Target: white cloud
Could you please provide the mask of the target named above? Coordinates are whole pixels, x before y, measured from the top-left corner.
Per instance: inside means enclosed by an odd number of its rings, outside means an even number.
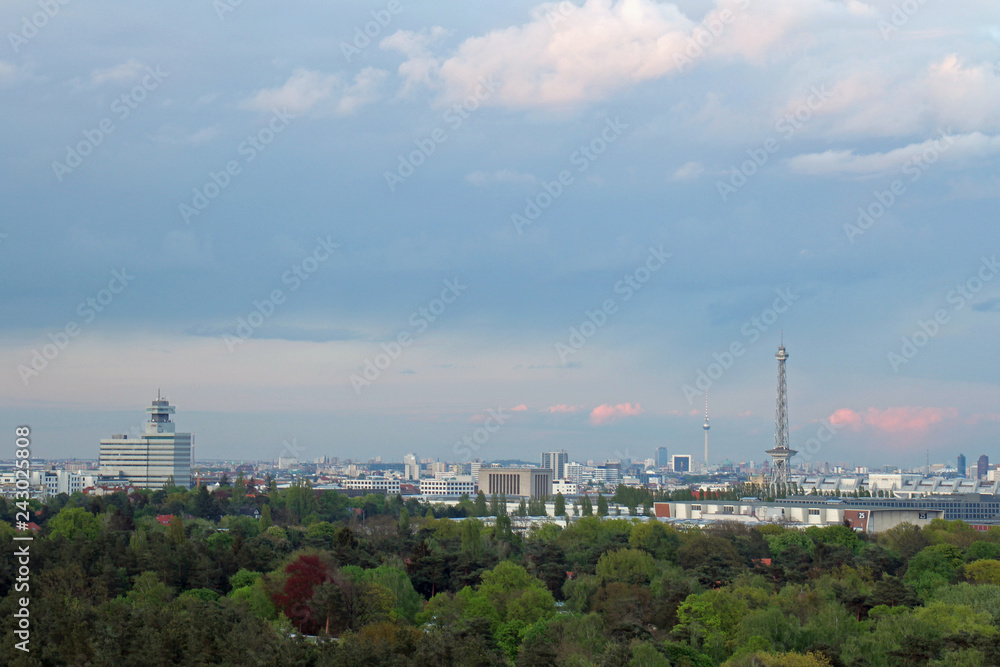
[[[386,50],[394,50],[404,54],[408,58],[398,67],[398,73],[405,80],[401,95],[407,95],[420,86],[429,87],[433,85],[432,77],[440,65],[440,61],[431,53],[429,46],[449,33],[439,25],[428,30],[417,32],[401,30],[382,40],[379,47]]]
[[[145,70],[145,65],[134,59],[130,59],[129,61],[109,68],[99,69],[93,69],[88,79],[88,84],[92,86],[98,86],[107,83],[122,83],[134,80],[139,74]]]
[[[15,81],[19,78],[19,73],[18,68],[14,65],[5,61],[0,60],[0,85],[11,83]]]
[[[671,175],[670,180],[675,181],[682,181],[693,180],[699,177],[705,172],[705,168],[700,162],[690,161],[680,167]]]
[[[804,23],[828,24],[832,18],[870,21],[874,13],[862,2],[840,3],[827,0],[773,0],[763,7],[745,0],[718,0],[701,22],[693,21],[673,3],[650,0],[587,0],[583,5],[551,22],[549,15],[560,11],[558,3],[547,3],[535,9],[532,20],[522,25],[503,28],[464,40],[450,56],[434,56],[429,48],[435,34],[400,32],[383,41],[381,47],[402,51],[410,58],[400,67],[405,92],[421,84],[439,89],[445,101],[466,98],[485,76],[501,80],[504,85],[489,103],[518,107],[565,105],[606,98],[612,92],[674,74],[704,58],[739,58],[760,64],[775,56],[775,45],[790,34],[795,42]]]
[[[379,99],[380,88],[388,75],[386,71],[370,67],[366,67],[360,72],[356,76],[353,84],[343,90],[342,95],[337,105],[337,109],[340,113],[347,114],[354,113],[357,109],[375,102]]]
[[[276,109],[285,109],[293,113],[303,113],[314,109],[327,107],[341,114],[350,114],[362,107],[377,101],[381,84],[387,75],[386,71],[368,67],[359,72],[351,83],[345,82],[341,76],[301,68],[295,69],[290,77],[282,86],[262,90],[243,103],[244,108],[269,111]]]
[[[504,169],[490,173],[478,171],[467,174],[465,178],[467,182],[475,186],[483,186],[496,183],[517,183],[530,184],[535,182],[536,178],[531,174],[517,172],[513,170]]]
[[[987,158],[1000,153],[1000,135],[988,136],[978,132],[973,133],[954,136],[943,134],[935,138],[885,152],[858,155],[852,150],[830,150],[819,153],[799,155],[789,160],[789,165],[793,171],[804,174],[825,176],[830,175],[843,176],[876,175],[899,172],[907,162],[921,157],[925,163],[937,163],[962,162],[972,159]]]

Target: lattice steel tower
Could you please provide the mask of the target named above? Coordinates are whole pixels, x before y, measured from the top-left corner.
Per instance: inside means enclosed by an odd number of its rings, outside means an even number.
[[[798,452],[789,448],[788,416],[787,411],[787,395],[785,363],[789,356],[786,351],[782,341],[775,356],[778,361],[778,377],[774,448],[765,452],[772,457],[771,483],[775,486],[788,484],[788,477],[789,459]]]

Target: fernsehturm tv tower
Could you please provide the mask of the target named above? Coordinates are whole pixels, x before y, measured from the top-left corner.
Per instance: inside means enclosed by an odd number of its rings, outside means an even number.
[[[787,395],[785,363],[789,356],[786,351],[782,341],[775,356],[778,361],[778,378],[774,448],[766,451],[772,458],[771,483],[775,486],[788,484],[789,459],[798,452],[789,448],[789,440],[787,406]]]
[[[703,426],[705,433],[705,447],[704,451],[706,472],[708,471],[709,465],[708,433],[710,426],[708,412],[708,393],[706,390],[705,399],[705,420]]]

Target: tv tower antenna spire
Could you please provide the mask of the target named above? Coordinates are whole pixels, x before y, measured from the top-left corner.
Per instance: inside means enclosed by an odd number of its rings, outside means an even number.
[[[778,361],[778,374],[774,447],[766,452],[772,458],[771,483],[776,487],[788,484],[788,475],[789,459],[798,452],[789,448],[788,414],[785,363],[789,356],[783,344],[783,332],[781,343],[775,356]]]
[[[705,420],[703,426],[705,433],[705,443],[704,447],[705,465],[706,471],[708,470],[709,466],[708,432],[710,428],[710,425],[708,411],[708,392],[706,389],[705,398]]]

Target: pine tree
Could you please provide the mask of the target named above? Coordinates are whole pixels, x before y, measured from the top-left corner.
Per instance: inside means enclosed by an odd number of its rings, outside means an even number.
[[[475,516],[480,517],[488,516],[488,510],[486,497],[482,490],[480,490],[477,495],[476,500],[474,505],[475,509]]]
[[[563,495],[561,492],[556,494],[555,501],[554,515],[558,517],[559,516],[566,516],[566,511],[565,500]]]
[[[597,515],[603,517],[608,516],[609,513],[607,500],[605,499],[603,495],[599,493],[597,499]]]

